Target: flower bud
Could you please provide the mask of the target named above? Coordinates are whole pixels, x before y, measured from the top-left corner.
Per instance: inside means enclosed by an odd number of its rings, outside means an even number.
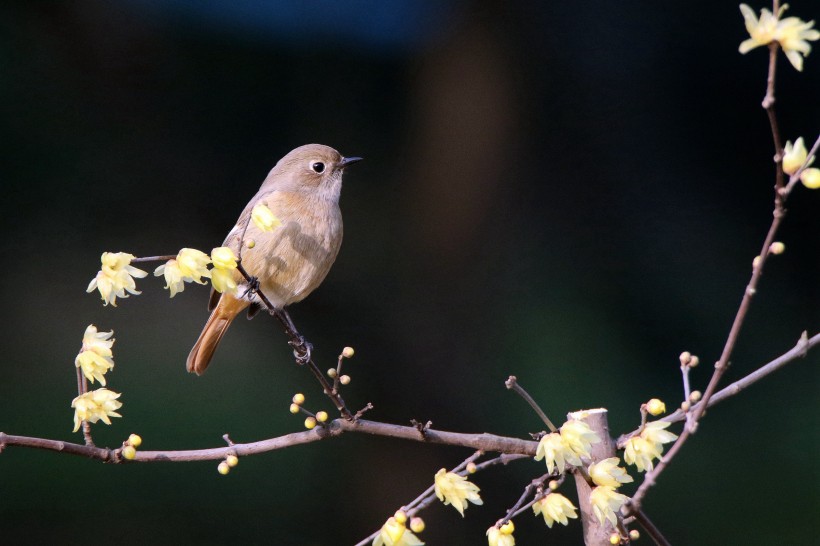
[[[421,517],[413,517],[410,521],[410,526],[411,530],[415,533],[420,533],[424,531],[425,527],[425,523]]]
[[[302,393],[298,393],[293,396],[292,401],[294,404],[301,405],[305,402],[305,397]]]
[[[218,469],[219,474],[223,475],[227,475],[230,471],[230,466],[224,461],[220,463],[219,462]]]
[[[610,544],[615,545],[621,544],[620,543],[620,537],[618,533],[612,533],[609,538],[609,540]]]
[[[309,430],[310,430],[316,427],[317,423],[317,421],[315,417],[310,416],[305,419],[304,424],[305,428]]]
[[[500,527],[499,529],[502,534],[510,535],[514,532],[515,528],[514,524],[512,520],[509,520]]]
[[[777,255],[778,255],[782,254],[785,250],[785,246],[782,242],[776,241],[771,244],[769,248],[770,253]]]
[[[690,393],[690,397],[689,398],[690,402],[694,403],[698,402],[701,398],[703,394],[699,391],[695,390]]]
[[[226,457],[225,462],[228,466],[232,468],[238,465],[239,460],[237,456],[232,454]]]
[[[316,420],[322,423],[326,422],[328,418],[328,413],[324,411],[320,411],[316,413]]]
[[[692,355],[687,351],[685,351],[680,354],[679,358],[681,363],[681,365],[686,365],[688,364],[690,360]]]
[[[338,372],[337,371],[335,368],[329,368],[326,373],[327,373],[327,376],[332,379],[336,378]]]
[[[689,411],[691,407],[691,405],[689,401],[683,401],[681,404],[681,410],[685,412]]]
[[[394,516],[393,516],[396,521],[397,522],[401,524],[405,524],[407,520],[407,516],[405,512],[403,510],[399,510],[395,512]]]
[[[757,257],[756,255],[752,262],[753,268],[757,268],[760,263],[761,259],[761,256],[758,255]]]
[[[811,189],[816,189],[820,188],[820,169],[816,168],[807,168],[801,173],[800,178],[801,182],[806,188]]]
[[[248,239],[246,243],[247,248],[251,249],[254,248],[256,243],[255,242],[253,239]]]
[[[351,379],[349,375],[343,375],[339,377],[339,380],[342,385],[347,385],[350,383]]]
[[[556,491],[559,487],[560,483],[556,480],[550,480],[548,486],[551,491]]]
[[[689,363],[689,367],[693,368],[697,366],[699,363],[699,357],[695,355],[692,355],[690,360]]]
[[[139,448],[142,443],[142,439],[139,435],[135,434],[131,434],[126,442],[135,448]]]
[[[640,537],[640,532],[636,529],[632,529],[634,530],[630,530],[629,535],[630,540],[634,541],[639,539]]]
[[[289,410],[292,414],[296,414],[300,411],[300,407],[298,404],[292,403],[289,408]]]
[[[646,407],[648,413],[654,416],[657,416],[661,414],[666,412],[666,408],[664,403],[660,399],[654,398],[647,402]]]
[[[476,464],[473,462],[469,462],[466,467],[467,472],[471,474],[473,474],[476,472],[477,468]]]
[[[131,445],[127,445],[121,449],[121,453],[123,457],[128,460],[134,460],[136,456],[136,449]]]
[[[348,359],[353,357],[355,352],[353,348],[348,346],[345,346],[342,352],[342,356],[345,358],[349,358]]]

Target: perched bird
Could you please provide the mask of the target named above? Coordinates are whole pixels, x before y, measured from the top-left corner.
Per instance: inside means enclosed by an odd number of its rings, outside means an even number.
[[[332,147],[316,144],[308,144],[292,150],[273,167],[258,192],[249,202],[223,244],[232,249],[249,275],[257,279],[259,289],[277,309],[302,300],[321,284],[328,273],[337,256],[342,241],[343,226],[339,203],[343,172],[347,166],[362,159],[358,157],[344,157]],[[187,359],[187,371],[202,374],[207,367],[220,341],[234,318],[242,311],[252,305],[248,315],[252,317],[262,303],[237,271],[234,278],[240,288],[233,294],[212,291],[209,307],[212,313]],[[259,204],[265,204],[282,223],[271,231],[263,231],[251,221],[252,210]]]

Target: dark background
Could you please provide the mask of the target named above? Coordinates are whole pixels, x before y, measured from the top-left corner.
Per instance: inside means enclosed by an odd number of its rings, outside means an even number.
[[[0,431],[81,442],[72,432],[73,361],[88,323],[116,331],[115,367],[108,386],[122,393],[122,420],[93,426],[97,443],[115,447],[133,431],[143,435],[145,450],[220,447],[224,432],[240,443],[301,430],[301,420],[286,411],[293,392],[306,392],[308,409],[331,409],[306,370],[296,368],[279,327],[269,317],[236,321],[204,377],[187,375],[184,360],[206,319],[207,288],[190,285],[172,301],[154,276],[137,282],[144,293],[104,309],[97,294],[84,293],[104,251],[125,251],[142,256],[218,246],[275,161],[297,145],[315,141],[367,159],[346,175],[342,202],[346,232],[341,254],[324,285],[291,312],[324,369],[346,344],[357,348],[345,397],[354,409],[373,402],[372,419],[401,423],[430,420],[440,429],[522,436],[542,428],[534,413],[502,384],[513,373],[556,421],[573,409],[606,406],[615,434],[636,428],[640,403],[657,396],[674,408],[682,395],[677,355],[688,349],[703,359],[692,380],[702,390],[718,357],[772,216],[772,137],[762,108],[767,57],[763,47],[741,57],[736,48],[746,35],[736,3],[507,2],[405,1],[201,2],[135,0],[120,2],[10,2],[0,7],[0,121],[3,245]],[[352,544],[379,527],[386,517],[429,485],[436,470],[458,464],[470,450],[348,435],[333,440],[243,459],[227,478],[216,474],[216,462],[114,466],[49,452],[9,448],[0,457],[0,524],[4,543],[225,544]],[[818,503],[818,357],[814,353],[715,409],[646,499],[646,510],[674,544],[797,544],[814,535]],[[818,330],[818,212],[820,194],[799,186],[792,196],[780,238],[788,250],[770,261],[726,378],[735,380],[793,346],[802,330]],[[524,461],[475,476],[486,506],[471,506],[463,520],[448,506],[425,511],[427,544],[478,544],[544,464]],[[817,51],[799,74],[780,56],[777,105],[784,139],[813,141],[819,128]],[[518,544],[580,543],[580,524],[548,532],[542,521],[526,514],[516,521]],[[812,20],[808,2],[795,2],[792,14]]]

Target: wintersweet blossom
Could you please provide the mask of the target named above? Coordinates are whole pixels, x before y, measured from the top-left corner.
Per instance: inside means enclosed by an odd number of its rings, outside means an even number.
[[[182,248],[178,254],[177,257],[156,268],[153,275],[158,276],[163,275],[166,281],[166,288],[170,290],[170,296],[173,297],[178,293],[183,291],[185,282],[195,282],[199,284],[205,284],[202,278],[211,278],[211,273],[206,267],[211,261],[209,256],[203,252],[195,249],[187,248]]]
[[[96,289],[100,292],[104,305],[116,306],[116,298],[128,298],[126,292],[137,295],[141,293],[136,288],[133,277],[142,278],[146,276],[146,272],[130,265],[135,256],[131,254],[121,252],[117,253],[104,252],[101,256],[101,269],[87,287],[89,293]]]
[[[641,434],[642,437],[653,444],[661,454],[663,451],[663,444],[671,442],[678,438],[678,435],[666,430],[672,423],[667,421],[653,421],[646,424]]]
[[[85,393],[75,398],[72,402],[71,407],[75,409],[74,422],[75,426],[73,432],[77,431],[84,420],[90,423],[95,423],[100,420],[109,425],[111,424],[109,417],[122,417],[115,411],[123,405],[117,399],[122,395],[105,388],[101,388],[90,392]]]
[[[784,152],[782,162],[782,167],[784,172],[789,175],[795,174],[806,161],[808,154],[803,138],[799,137],[794,143],[787,141],[784,147]],[[813,162],[814,157],[808,163],[809,166]]]
[[[277,228],[282,225],[281,220],[273,214],[273,212],[264,204],[260,203],[253,208],[251,216],[253,223],[261,230],[267,232]]]
[[[397,521],[395,517],[390,517],[381,528],[378,535],[373,539],[372,546],[421,546],[425,544],[416,537],[412,531],[406,528],[405,523]]]
[[[494,526],[488,529],[486,534],[488,539],[488,546],[515,546],[515,539],[511,532],[505,532]]]
[[[576,508],[565,496],[557,493],[550,493],[533,504],[533,510],[535,515],[542,515],[546,524],[550,529],[555,522],[565,525],[568,525],[568,518],[573,519],[577,519]]]
[[[570,448],[580,457],[590,457],[590,450],[592,445],[601,441],[599,436],[584,422],[576,419],[569,419],[560,429],[560,434]]]
[[[654,467],[653,459],[660,458],[661,454],[654,444],[648,441],[640,435],[627,440],[624,447],[624,459],[626,463],[635,465],[638,471],[652,470]]]
[[[617,457],[612,457],[600,461],[589,466],[588,473],[595,484],[599,486],[609,486],[617,489],[621,484],[633,482],[633,478],[626,473],[626,470],[618,465],[620,461]]]
[[[467,501],[477,505],[482,505],[483,502],[478,493],[480,488],[463,477],[453,472],[448,472],[443,467],[435,475],[435,494],[445,505],[450,504],[464,517],[464,509],[468,506]]]
[[[237,267],[237,259],[232,250],[228,247],[219,247],[212,249],[211,260],[214,267],[211,271],[211,278],[212,284],[215,290],[221,293],[234,293],[237,288],[237,284],[234,278],[234,272]]]
[[[81,369],[86,378],[93,383],[98,380],[102,386],[106,386],[106,381],[103,375],[114,367],[112,347],[115,340],[110,338],[113,336],[113,331],[105,332],[98,332],[97,328],[93,325],[89,325],[86,329],[83,338],[82,347],[80,352],[75,359],[75,366]]]
[[[796,17],[780,18],[788,7],[785,3],[776,14],[765,8],[761,9],[760,18],[756,16],[752,8],[745,4],[741,4],[740,9],[750,38],[742,42],[739,47],[739,52],[743,54],[759,46],[764,46],[777,41],[790,62],[798,71],[802,71],[803,63],[803,57],[808,55],[811,50],[811,45],[807,42],[820,39],[820,31],[813,29],[814,21],[805,22]]]
[[[612,526],[616,527],[618,522],[617,515],[621,508],[629,499],[627,496],[619,493],[612,487],[606,486],[599,486],[594,488],[590,494],[590,502],[593,508],[593,512],[601,525],[604,525],[604,520],[609,521]]]
[[[568,463],[576,466],[582,464],[580,458],[571,448],[561,434],[557,433],[550,433],[543,436],[540,440],[537,449],[535,459],[537,461],[545,459],[548,472],[552,473],[554,468],[557,467],[559,472],[563,473]]]

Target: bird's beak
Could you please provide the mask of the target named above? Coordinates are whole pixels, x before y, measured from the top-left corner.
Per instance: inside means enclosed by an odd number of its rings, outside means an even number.
[[[358,157],[345,157],[339,162],[338,167],[342,169],[346,167],[351,164],[361,161],[364,158]]]

